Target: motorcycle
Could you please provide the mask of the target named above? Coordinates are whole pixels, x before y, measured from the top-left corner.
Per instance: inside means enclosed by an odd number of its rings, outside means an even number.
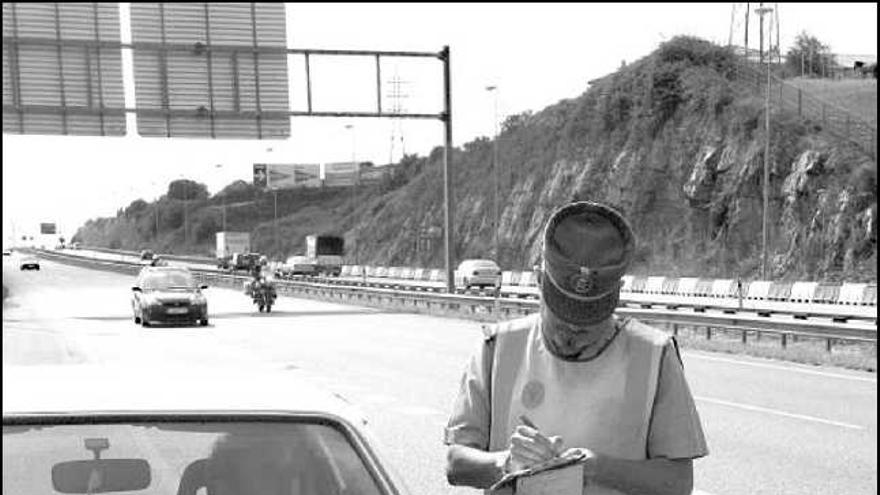
[[[246,291],[252,298],[253,303],[257,305],[259,312],[271,312],[272,306],[277,298],[277,294],[274,285],[269,281],[265,279],[259,279],[261,280],[250,283],[246,287]]]

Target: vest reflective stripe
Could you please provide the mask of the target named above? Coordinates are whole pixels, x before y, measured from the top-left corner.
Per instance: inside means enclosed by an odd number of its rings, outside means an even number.
[[[626,386],[621,416],[616,425],[609,425],[609,428],[617,428],[618,445],[617,456],[632,460],[642,460],[647,458],[647,445],[650,421],[658,382],[660,365],[663,349],[669,338],[665,333],[633,320],[625,320],[617,339],[625,338],[626,353],[628,357]],[[499,325],[495,334],[494,351],[490,384],[491,396],[491,419],[489,443],[489,451],[506,450],[512,432],[508,431],[508,418],[512,403],[516,398],[512,396],[518,372],[523,362],[531,329],[539,332],[540,318],[538,314],[533,316]],[[588,444],[580,447],[592,448]]]

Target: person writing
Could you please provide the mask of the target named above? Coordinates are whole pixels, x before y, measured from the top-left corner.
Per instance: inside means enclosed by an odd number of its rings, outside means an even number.
[[[447,451],[447,480],[452,484],[487,489],[508,473],[539,465],[574,447],[584,453],[582,494],[690,494],[693,487],[693,460],[709,453],[674,338],[660,330],[614,313],[619,303],[621,279],[634,256],[636,241],[630,225],[616,210],[595,202],[576,202],[556,210],[547,223],[543,235],[542,262],[537,275],[542,300],[538,314],[484,328],[485,339],[464,370],[457,399],[444,434]]]

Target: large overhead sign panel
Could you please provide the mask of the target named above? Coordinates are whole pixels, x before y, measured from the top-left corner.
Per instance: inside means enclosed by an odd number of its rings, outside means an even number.
[[[131,2],[131,17],[139,135],[143,136],[277,139],[290,137],[289,99],[285,12],[283,3],[149,3]]]
[[[58,3],[3,2],[3,133],[19,134],[123,136],[126,129],[120,43],[119,7],[117,3]]]
[[[41,222],[40,227],[41,234],[46,234],[50,235],[58,233],[57,232],[56,224],[54,223],[42,223]]]
[[[359,171],[359,165],[355,162],[340,162],[338,163],[329,163],[325,164],[325,174],[324,186],[353,186],[358,183]]]
[[[314,188],[321,188],[320,164],[267,164],[268,189]]]

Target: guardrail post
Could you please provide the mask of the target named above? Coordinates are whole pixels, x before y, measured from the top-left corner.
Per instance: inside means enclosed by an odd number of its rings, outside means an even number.
[[[783,332],[781,335],[781,344],[782,348],[786,348],[787,346],[787,333]]]
[[[747,330],[743,330],[741,334],[741,340],[743,345],[747,344],[747,335],[748,331]]]
[[[673,336],[675,336],[677,337],[679,332],[679,328],[678,324],[674,323],[672,325],[672,330]]]
[[[711,340],[712,334],[712,328],[710,327],[706,327],[706,336],[707,340]]]
[[[799,87],[798,90],[798,115],[802,117],[802,91]]]
[[[827,338],[826,341],[826,351],[829,353],[833,352],[832,351],[833,343],[833,339],[831,338]]]

